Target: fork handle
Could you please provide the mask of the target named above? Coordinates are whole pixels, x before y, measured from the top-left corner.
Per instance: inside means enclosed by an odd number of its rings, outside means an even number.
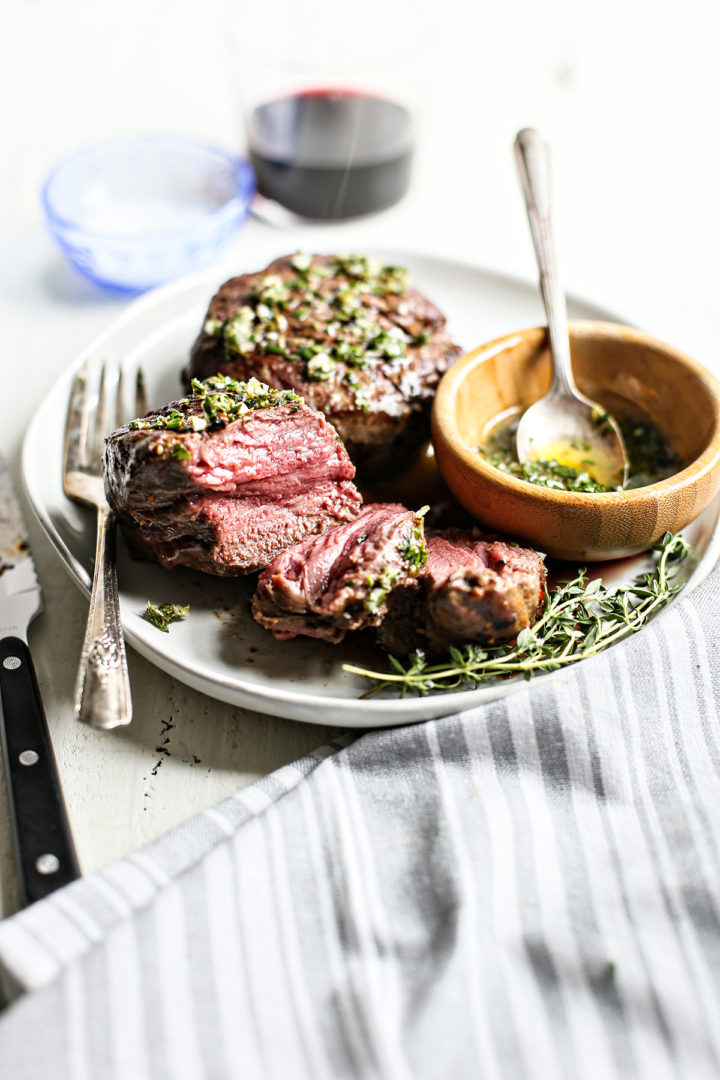
[[[97,536],[94,572],[88,619],[75,688],[75,717],[95,728],[108,729],[129,723],[132,717],[132,707],[126,653],[120,618],[115,549],[115,516],[108,506],[100,506],[97,512]]]

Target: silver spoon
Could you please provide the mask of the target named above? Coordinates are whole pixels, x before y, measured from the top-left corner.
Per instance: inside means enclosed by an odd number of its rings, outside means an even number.
[[[517,165],[523,190],[539,270],[541,292],[546,312],[553,364],[552,383],[547,393],[525,411],[519,423],[516,439],[517,454],[520,462],[551,460],[589,473],[598,483],[613,488],[627,481],[627,455],[618,425],[602,406],[588,399],[578,390],[573,378],[565,298],[557,275],[550,208],[549,153],[539,133],[532,129],[523,129],[517,134],[514,145]]]

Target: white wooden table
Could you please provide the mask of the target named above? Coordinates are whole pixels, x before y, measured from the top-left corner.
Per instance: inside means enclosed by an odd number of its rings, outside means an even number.
[[[553,146],[562,262],[567,287],[626,315],[720,371],[717,350],[720,326],[717,189],[720,172],[720,75],[716,61],[717,7],[701,0],[689,0],[681,8],[667,0],[611,0],[600,8],[570,0],[515,0],[500,6],[453,0],[433,7],[435,52],[428,65],[428,110],[413,191],[401,205],[378,218],[343,229],[346,251],[372,245],[407,246],[462,256],[494,269],[532,277],[534,263],[510,149],[517,128],[539,126]],[[3,157],[0,179],[0,366],[4,393],[0,447],[18,477],[21,441],[35,402],[75,355],[128,301],[98,291],[71,272],[43,231],[37,197],[42,177],[56,158],[85,143],[121,134],[153,131],[187,133],[231,146],[239,140],[230,77],[221,63],[223,17],[191,0],[129,0],[113,7],[86,0],[6,0],[0,37],[0,100],[4,104]],[[202,697],[130,653],[136,719],[126,731],[100,734],[74,724],[69,703],[87,607],[33,521],[33,549],[48,610],[31,630],[31,642],[83,870],[88,873],[157,836],[174,824],[325,740],[331,731],[253,714]],[[16,909],[17,895],[4,789],[0,793],[0,915]],[[238,262],[250,243],[285,246],[267,227],[252,221],[236,238]],[[322,226],[303,241],[308,248],[324,249]],[[352,7],[338,5],[338,17],[351,18]]]

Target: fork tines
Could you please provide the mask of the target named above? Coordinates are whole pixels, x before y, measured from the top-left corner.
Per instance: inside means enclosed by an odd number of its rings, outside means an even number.
[[[115,362],[105,362],[101,367],[98,381],[91,380],[87,361],[78,370],[73,381],[68,407],[65,434],[64,464],[63,473],[66,478],[68,474],[83,473],[89,475],[99,475],[102,470],[102,461],[105,438],[111,431],[127,422],[128,412],[125,402],[125,379],[123,368]],[[142,374],[138,368],[136,381],[134,409],[133,416],[142,416],[148,411]],[[76,493],[68,490],[66,484],[65,491],[70,498],[77,498]],[[91,385],[97,385],[97,392],[91,392]]]

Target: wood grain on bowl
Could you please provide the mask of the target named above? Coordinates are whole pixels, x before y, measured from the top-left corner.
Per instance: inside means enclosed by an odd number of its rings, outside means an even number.
[[[687,355],[633,328],[602,322],[574,322],[570,328],[573,366],[579,389],[614,412],[625,412],[653,424],[686,464],[678,473],[656,484],[627,491],[600,493],[558,491],[536,486],[495,469],[477,451],[490,424],[504,411],[526,408],[545,393],[551,380],[551,357],[545,328],[522,330],[483,345],[460,359],[440,381],[432,416],[433,443],[443,477],[459,501],[485,526],[526,541],[560,559],[595,561],[623,557],[649,548],[667,531],[676,532],[695,518],[708,504],[720,485],[720,382]]]

